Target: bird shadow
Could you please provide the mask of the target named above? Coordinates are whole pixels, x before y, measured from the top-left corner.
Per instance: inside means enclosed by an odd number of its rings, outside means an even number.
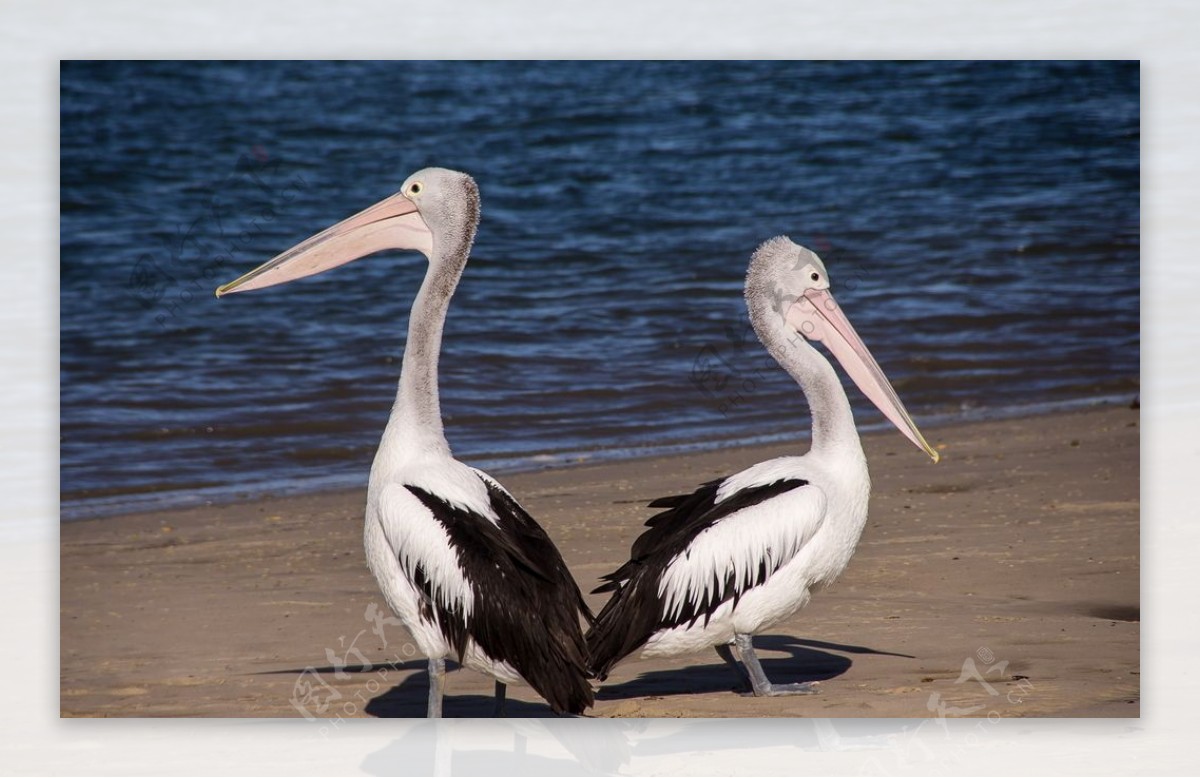
[[[332,691],[329,681],[352,675],[373,675],[378,683],[385,684],[399,674],[407,674],[402,680],[369,700],[362,709],[366,714],[381,718],[424,718],[427,714],[429,685],[428,664],[424,659],[414,661],[311,667],[262,671],[259,675],[292,675],[309,680],[308,692],[317,686]],[[495,708],[494,697],[490,694],[458,694],[447,688],[443,698],[443,716],[449,718],[493,718]],[[548,704],[515,699],[510,695],[505,703],[504,718],[556,717]],[[448,686],[452,686],[454,677],[461,666],[447,659],[446,666]],[[318,687],[316,694],[322,693]]]
[[[829,651],[857,654],[868,654],[914,658],[909,655],[877,650],[867,647],[796,638],[784,635],[755,636],[754,644],[764,671],[772,682],[781,684],[828,680],[844,674],[853,664],[852,660]],[[619,700],[645,697],[741,691],[741,681],[722,660],[714,663],[695,665],[676,669],[648,671],[624,683],[605,685],[597,694],[597,700]],[[785,652],[790,655],[784,658],[764,657],[761,652]],[[716,657],[715,651],[709,656]]]
[[[798,646],[813,648],[828,649],[848,653],[899,657],[900,658],[915,659],[915,656],[898,652],[884,651],[867,647],[848,644],[842,644],[824,641],[797,638],[781,635],[777,636],[764,636],[760,638],[755,638],[755,646],[760,648],[760,639],[762,648],[772,648],[767,641],[775,640],[780,644],[789,643]],[[781,648],[773,650],[785,650]]]
[[[363,709],[366,714],[380,718],[422,718],[426,716],[429,690],[429,679],[426,662],[405,662],[401,669],[419,671],[411,673],[398,684],[369,700]],[[449,718],[488,718],[494,716],[495,704],[493,695],[469,694],[458,694],[447,688],[443,698],[443,716]],[[547,717],[555,715],[548,704],[515,699],[510,696],[505,703],[503,718]],[[455,672],[459,669],[458,664],[446,661],[448,687],[452,685]]]
[[[303,668],[295,668],[260,671],[257,675],[295,675],[307,672],[314,672],[320,674],[331,674],[335,675],[339,673],[354,674],[360,674],[376,672],[404,672],[427,669],[427,660],[419,660],[406,662],[381,662],[368,664],[328,666],[307,666]]]
[[[789,657],[781,658],[759,655],[766,675],[776,684],[826,680],[844,674],[852,665],[852,659],[829,652],[916,658],[910,655],[861,646],[798,638],[785,635],[765,635],[754,638],[754,646],[761,652],[785,652]],[[344,677],[344,674],[373,675],[383,685],[396,674],[406,674],[402,680],[369,700],[362,711],[377,718],[425,718],[427,711],[429,680],[426,660],[315,667],[262,671],[263,675],[314,675],[319,679]],[[622,683],[605,685],[595,694],[598,701],[733,691],[740,691],[739,680],[723,661],[664,670],[649,671]],[[457,718],[488,718],[494,715],[494,697],[490,694],[456,694],[450,689],[443,698],[443,716]],[[504,718],[554,717],[554,713],[545,702],[531,702],[510,697],[505,703]],[[460,665],[447,660],[446,669],[451,682]]]

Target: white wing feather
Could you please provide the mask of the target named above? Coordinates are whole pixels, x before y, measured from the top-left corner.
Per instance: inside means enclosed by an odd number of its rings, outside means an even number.
[[[733,513],[698,534],[685,551],[677,555],[668,565],[659,582],[659,594],[664,603],[664,616],[676,619],[687,603],[710,601],[713,594],[719,599],[726,595],[725,587],[732,576],[735,590],[745,591],[754,580],[762,562],[771,571],[777,570],[794,558],[824,523],[827,502],[824,494],[819,488],[809,484]],[[732,497],[733,491],[725,491],[724,498]],[[761,483],[769,483],[779,478],[774,477]],[[745,479],[748,485],[756,485],[749,479]]]

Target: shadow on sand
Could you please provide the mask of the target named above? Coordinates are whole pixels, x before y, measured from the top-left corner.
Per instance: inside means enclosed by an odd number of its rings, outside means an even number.
[[[914,658],[909,655],[852,645],[797,638],[784,635],[757,636],[754,641],[766,674],[775,684],[826,680],[845,674],[853,660],[830,651],[853,654],[867,654]],[[717,660],[714,652],[679,658],[681,667],[645,672],[625,682],[603,685],[596,694],[597,701],[738,691],[738,680],[730,669],[719,660],[702,664],[682,664],[709,656]],[[307,668],[326,677],[338,673],[356,674],[373,673],[384,679],[394,673],[409,673],[402,681],[372,698],[363,709],[366,714],[381,718],[423,718],[426,714],[428,687],[427,663],[423,660],[403,662]],[[443,701],[443,714],[448,718],[486,718],[493,716],[494,702],[491,695],[453,693],[449,691]],[[505,716],[509,718],[547,717],[555,715],[544,702],[531,702],[510,698],[506,701]],[[460,668],[456,663],[446,662],[450,680]],[[268,674],[298,674],[300,669],[272,670]],[[769,656],[778,652],[788,653],[786,657]]]
[[[826,680],[844,674],[853,663],[849,658],[820,649],[828,649],[845,653],[908,656],[864,647],[801,639],[784,635],[762,635],[753,640],[765,673],[773,683],[794,683]],[[713,662],[647,672],[623,683],[605,685],[597,694],[597,700],[629,699],[652,696],[659,697],[675,695],[739,691],[739,680],[730,668],[712,652],[693,655],[693,660],[711,657]],[[771,657],[768,652],[787,652],[788,657]],[[680,657],[680,662],[686,662],[689,657]]]

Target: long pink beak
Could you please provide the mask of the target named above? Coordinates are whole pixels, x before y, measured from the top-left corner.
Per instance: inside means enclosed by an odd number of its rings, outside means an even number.
[[[824,342],[859,388],[906,437],[930,456],[935,463],[940,459],[939,453],[925,440],[885,375],[828,290],[813,290],[808,291],[788,308],[787,322],[807,338]]]
[[[231,293],[265,288],[323,272],[375,252],[386,249],[410,249],[420,251],[428,257],[432,251],[432,235],[428,226],[417,211],[416,205],[402,194],[398,193],[334,225],[281,254],[234,281],[216,289],[216,297]]]

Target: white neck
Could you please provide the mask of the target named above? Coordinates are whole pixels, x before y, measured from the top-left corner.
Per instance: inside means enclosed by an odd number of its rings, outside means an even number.
[[[749,300],[751,322],[760,340],[771,355],[798,383],[808,402],[812,420],[812,451],[863,457],[861,444],[848,399],[837,374],[830,362],[802,336],[787,325],[782,315],[773,310],[770,297],[766,295],[753,295]]]
[[[379,456],[402,460],[429,455],[450,455],[449,445],[445,438],[440,411],[438,383],[438,363],[445,320],[449,304],[465,266],[470,244],[447,248],[435,239],[428,270],[412,307],[397,395],[379,450]]]

